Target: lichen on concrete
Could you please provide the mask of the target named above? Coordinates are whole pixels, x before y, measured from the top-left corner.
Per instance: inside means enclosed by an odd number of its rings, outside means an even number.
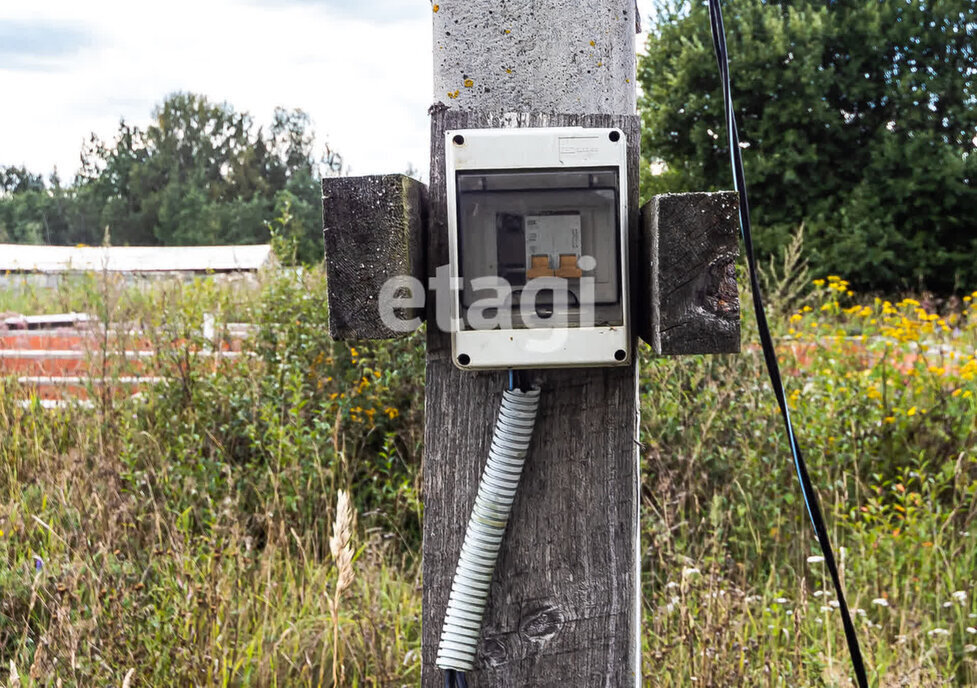
[[[450,0],[439,3],[433,15],[435,44],[440,48],[434,54],[434,101],[448,102],[453,109],[508,112],[583,112],[599,114],[633,114],[636,105],[634,88],[620,88],[620,83],[632,84],[635,77],[635,0],[598,1],[592,0],[556,0],[546,3],[505,3]]]

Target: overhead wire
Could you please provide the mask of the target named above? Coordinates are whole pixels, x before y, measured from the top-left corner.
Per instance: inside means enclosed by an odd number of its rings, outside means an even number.
[[[724,24],[719,0],[709,0],[710,22],[714,46],[720,73],[734,185],[739,198],[739,218],[748,266],[752,298],[765,363],[782,416],[803,498],[835,590],[851,660],[859,688],[869,688],[866,671],[857,635],[845,597],[837,565],[817,496],[799,445],[791,418],[780,370],[762,299],[753,244],[749,204],[737,124],[732,103],[732,91]]]

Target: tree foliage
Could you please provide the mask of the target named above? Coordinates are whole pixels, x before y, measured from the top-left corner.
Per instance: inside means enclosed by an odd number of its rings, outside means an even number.
[[[154,110],[151,123],[143,129],[121,121],[112,141],[104,141],[93,134],[81,150],[81,167],[72,184],[63,187],[56,173],[47,182],[23,168],[0,167],[0,240],[30,243],[99,244],[107,226],[113,243],[120,245],[180,245],[257,243],[269,240],[267,221],[288,207],[292,220],[289,226],[297,243],[299,257],[309,262],[321,259],[321,223],[315,138],[309,116],[300,110],[277,109],[267,130],[255,124],[250,114],[195,94],[176,92]]]
[[[977,77],[977,6],[970,0],[781,0],[735,0],[724,7],[734,97],[760,250],[767,253],[780,249],[803,221],[813,270],[820,272],[842,272],[861,286],[890,289],[915,285],[944,290],[977,283]],[[645,153],[665,163],[666,171],[657,177],[645,175],[650,193],[712,189],[731,186],[720,91],[705,2],[661,0],[639,68]]]

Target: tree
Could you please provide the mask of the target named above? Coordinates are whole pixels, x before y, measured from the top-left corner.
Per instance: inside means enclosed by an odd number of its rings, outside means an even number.
[[[977,65],[974,49],[977,9],[972,0],[912,0],[896,2],[853,0],[816,1],[736,0],[725,7],[733,88],[759,248],[767,253],[778,250],[803,221],[813,268],[822,272],[842,272],[859,285],[889,289],[921,284],[943,290],[977,283],[977,215],[967,209],[976,205]],[[661,2],[639,67],[645,153],[664,162],[667,171],[656,178],[645,174],[646,193],[728,187],[730,183],[720,92],[705,3]]]
[[[39,175],[33,174],[24,167],[8,166],[0,166],[0,196],[6,196],[11,194],[22,193],[29,191],[36,191],[44,188],[43,178]]]
[[[261,243],[269,239],[267,222],[288,205],[300,259],[310,262],[322,259],[320,194],[315,156],[315,137],[309,116],[300,110],[276,109],[268,131],[256,126],[249,114],[195,94],[176,92],[153,111],[153,120],[144,130],[121,120],[113,140],[107,142],[92,134],[81,151],[81,169],[70,186],[63,187],[56,173],[47,188],[42,178],[22,168],[0,167],[0,239],[26,242],[98,244],[107,226],[116,245],[155,245]]]

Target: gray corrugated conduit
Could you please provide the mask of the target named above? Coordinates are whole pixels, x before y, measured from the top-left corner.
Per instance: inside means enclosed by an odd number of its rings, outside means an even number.
[[[535,388],[525,392],[515,388],[504,391],[487,463],[482,474],[451,589],[437,656],[437,666],[443,669],[464,672],[472,669],[477,650],[483,616],[496,562],[534,428],[541,390]]]

